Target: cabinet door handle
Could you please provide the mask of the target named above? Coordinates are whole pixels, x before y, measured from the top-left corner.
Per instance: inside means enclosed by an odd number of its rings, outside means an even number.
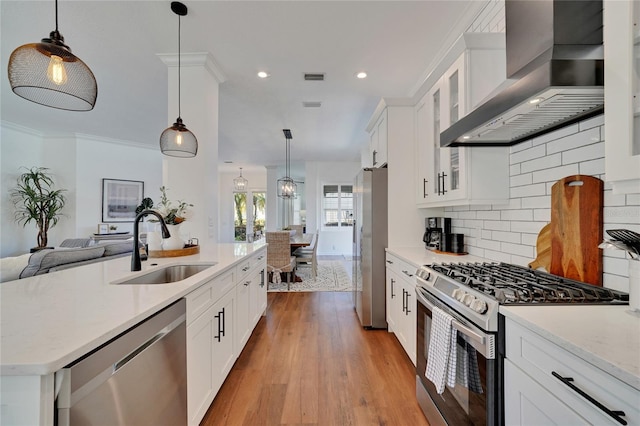
[[[223,307],[221,312],[222,316],[222,325],[221,334],[224,338],[225,334],[226,324],[226,319],[225,308]]]
[[[221,316],[223,313],[223,311],[219,311],[217,315],[213,316],[218,320],[218,334],[215,336],[214,337],[219,343],[221,340]]]
[[[442,173],[438,175],[438,193],[439,195],[443,195],[447,192],[445,182],[445,177],[447,176],[444,171]]]
[[[394,287],[395,281],[392,277],[390,280],[391,292],[391,299],[395,298]]]
[[[411,311],[409,308],[409,298],[410,294],[407,290],[406,293],[406,307],[405,314],[408,316]]]
[[[402,308],[403,312],[406,312],[406,299],[405,297],[406,291],[405,289],[401,290],[403,291],[403,306]]]
[[[265,271],[263,268],[260,273],[261,275],[260,287],[264,287],[265,279]]]
[[[627,421],[619,416],[625,416],[624,411],[612,410],[606,407],[591,396],[573,384],[574,379],[570,377],[563,377],[555,371],[552,371],[552,375],[558,379],[563,383],[601,410],[621,424],[623,425],[627,425]]]
[[[374,166],[378,163],[377,162],[376,158],[377,152],[375,149],[373,152],[373,164]]]
[[[423,198],[426,198],[428,196],[427,191],[427,185],[428,181],[427,179],[423,179]]]

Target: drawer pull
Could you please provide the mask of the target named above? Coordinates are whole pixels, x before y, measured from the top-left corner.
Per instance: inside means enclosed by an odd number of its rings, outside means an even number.
[[[413,274],[410,273],[406,270],[402,270],[403,273],[409,277],[413,277]]]
[[[393,261],[389,260],[387,260],[385,261],[389,264],[393,264]]]
[[[552,370],[552,375],[558,379],[570,388],[594,405],[614,419],[623,425],[627,425],[627,421],[623,419],[619,416],[625,416],[624,411],[615,411],[611,410],[606,407],[582,390],[573,384],[574,379],[570,377],[563,377],[559,374]]]

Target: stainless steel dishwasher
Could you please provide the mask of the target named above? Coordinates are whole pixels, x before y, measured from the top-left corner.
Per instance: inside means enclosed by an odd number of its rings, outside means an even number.
[[[56,401],[57,425],[187,425],[186,349],[185,300],[182,299],[133,327],[96,350],[56,373],[56,386],[58,390]]]

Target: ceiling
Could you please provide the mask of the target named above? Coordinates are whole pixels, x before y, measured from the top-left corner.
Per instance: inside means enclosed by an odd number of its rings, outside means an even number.
[[[182,19],[182,52],[210,52],[225,76],[219,95],[219,157],[222,170],[284,164],[285,149],[283,127],[292,129],[291,161],[360,161],[361,147],[368,139],[365,128],[381,97],[411,97],[436,59],[464,28],[465,20],[481,2],[471,0],[441,1],[237,1],[185,1],[190,13]],[[1,120],[49,134],[78,133],[157,147],[160,133],[175,119],[167,114],[167,68],[156,54],[177,52],[177,17],[170,9],[170,1],[59,1],[59,29],[72,51],[92,68],[98,83],[98,98],[94,110],[87,112],[70,112],[44,107],[25,100],[11,93],[6,74],[6,65],[12,49],[48,36],[55,26],[53,1],[1,0]],[[303,81],[304,72],[325,73],[325,82]],[[321,108],[303,108],[302,102],[322,102]],[[256,72],[266,70],[271,77],[258,80]],[[360,70],[369,74],[363,81],[354,77]],[[185,124],[189,126],[189,117],[183,117]]]

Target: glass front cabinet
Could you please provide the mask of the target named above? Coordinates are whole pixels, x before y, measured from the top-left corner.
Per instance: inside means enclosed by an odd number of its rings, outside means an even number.
[[[614,193],[640,193],[640,5],[638,1],[618,0],[604,0],[604,43],[605,65],[605,179],[611,184]]]
[[[505,79],[504,35],[492,33],[466,34],[459,39],[434,73],[440,68],[444,70],[415,107],[416,139],[416,203],[418,207],[437,207],[468,204],[486,204],[506,202],[509,196],[509,149],[504,147],[492,148],[440,147],[440,133],[461,118],[480,102]]]

